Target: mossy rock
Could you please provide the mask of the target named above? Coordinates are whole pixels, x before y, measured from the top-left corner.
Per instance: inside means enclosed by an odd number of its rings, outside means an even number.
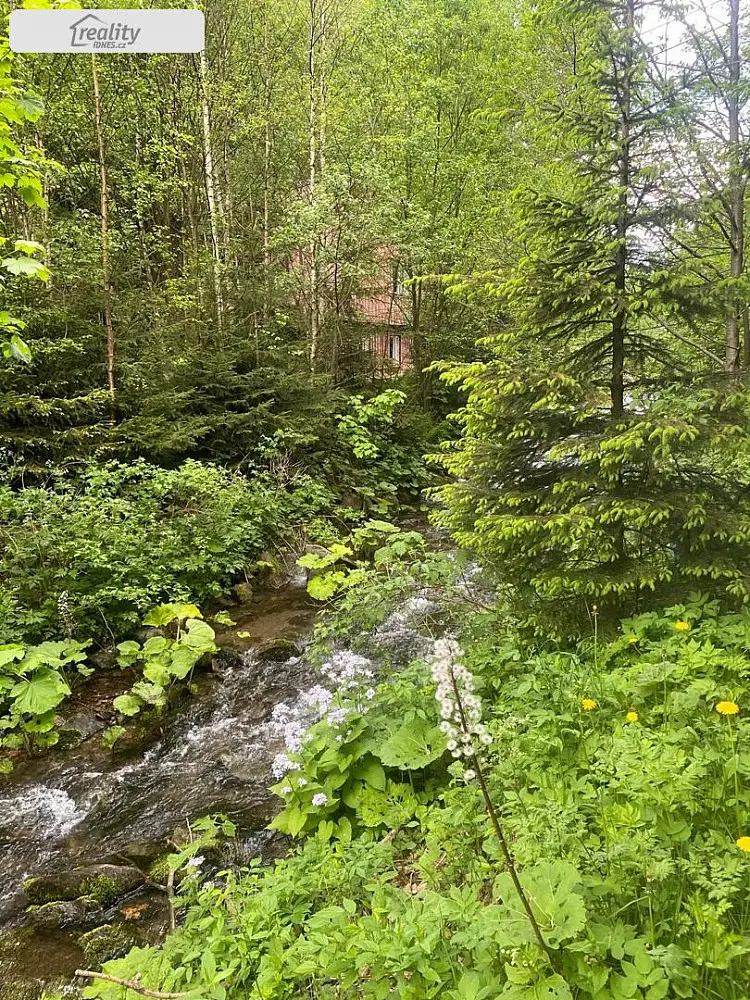
[[[38,905],[56,901],[66,901],[87,897],[102,905],[113,902],[144,884],[144,875],[135,867],[103,864],[90,866],[32,878],[24,882],[24,891],[30,903]]]
[[[26,912],[29,918],[29,922],[35,927],[43,929],[59,929],[72,926],[80,926],[86,919],[86,910],[82,902],[77,900],[71,901],[56,900],[42,905],[29,907]]]
[[[300,655],[300,648],[292,641],[286,638],[280,637],[266,640],[256,647],[255,652],[256,659],[261,662],[283,662],[292,658]]]
[[[169,874],[169,861],[170,853],[168,852],[158,857],[151,865],[148,870],[148,876],[150,880],[157,883],[162,886],[166,884]]]
[[[141,937],[135,928],[121,923],[114,923],[101,925],[81,935],[78,940],[78,944],[82,951],[89,966],[98,967],[110,960],[124,956],[135,946],[142,943]]]

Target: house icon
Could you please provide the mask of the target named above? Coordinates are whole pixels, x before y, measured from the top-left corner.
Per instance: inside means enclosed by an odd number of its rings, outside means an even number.
[[[106,22],[92,13],[89,13],[69,26],[72,33],[71,44],[72,47],[81,47],[87,45],[83,35],[84,30],[95,26],[95,24],[106,26]]]

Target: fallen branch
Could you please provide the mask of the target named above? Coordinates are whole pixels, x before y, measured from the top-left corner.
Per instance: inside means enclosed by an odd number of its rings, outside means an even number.
[[[154,998],[157,1000],[176,1000],[180,998],[188,997],[191,994],[183,992],[165,992],[152,990],[140,985],[140,974],[130,981],[119,978],[105,973],[88,970],[75,970],[75,976],[84,978],[99,979],[119,985],[147,997]]]

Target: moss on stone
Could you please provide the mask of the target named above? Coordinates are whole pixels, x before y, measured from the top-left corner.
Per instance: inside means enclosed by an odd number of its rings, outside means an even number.
[[[78,943],[84,955],[89,966],[97,967],[112,959],[121,957],[128,953],[132,948],[141,942],[139,934],[133,927],[120,923],[101,925],[85,933],[78,939]]]
[[[170,853],[167,852],[159,856],[150,866],[148,870],[148,876],[150,880],[161,885],[165,885],[170,872],[169,863]]]

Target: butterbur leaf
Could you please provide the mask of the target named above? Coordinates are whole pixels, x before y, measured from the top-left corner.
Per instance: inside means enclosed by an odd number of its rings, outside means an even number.
[[[144,645],[143,650],[144,655],[150,657],[158,654],[167,649],[170,644],[170,640],[163,636],[153,636],[148,639]]]
[[[214,644],[215,632],[206,622],[194,619],[189,619],[186,624],[187,631],[182,640],[191,648],[207,652],[214,649]]]
[[[374,519],[365,522],[362,527],[365,529],[373,530],[381,533],[388,534],[400,533],[402,529],[390,522]]]
[[[422,769],[441,757],[446,748],[446,738],[439,728],[421,718],[402,724],[375,752],[384,765],[405,770],[413,770]]]
[[[145,625],[151,625],[155,627],[159,627],[170,623],[177,620],[183,620],[189,618],[201,618],[202,616],[198,607],[192,604],[168,603],[157,606],[149,611],[142,623]]]
[[[164,691],[163,686],[143,680],[137,682],[133,685],[132,692],[135,695],[146,703],[152,705],[157,705],[163,701]]]
[[[118,725],[114,725],[105,730],[101,738],[101,744],[106,749],[112,749],[117,742],[124,736],[126,735],[127,730],[122,726]]]
[[[14,661],[23,659],[25,647],[22,644],[10,644],[0,645],[0,668],[1,668]]]
[[[53,709],[41,715],[35,716],[30,720],[22,725],[22,729],[27,732],[38,733],[47,733],[54,727],[56,715],[55,710]]]
[[[344,580],[345,576],[343,572],[338,571],[314,577],[307,583],[307,591],[315,600],[324,601],[329,600],[339,589]]]
[[[187,647],[177,647],[172,652],[170,669],[170,673],[179,679],[183,679],[191,671],[203,654],[201,650],[198,650]]]
[[[14,700],[13,709],[15,714],[43,715],[61,703],[70,692],[68,685],[57,671],[48,669],[41,669],[30,678],[22,681],[15,685],[11,691],[11,696]]]
[[[170,670],[166,658],[152,658],[146,665],[143,670],[143,675],[146,680],[163,687],[168,686],[170,679]]]
[[[386,784],[386,777],[383,768],[373,756],[369,755],[357,764],[353,770],[353,776],[363,781],[367,784],[381,791],[385,790]]]
[[[131,694],[124,694],[113,699],[113,706],[115,710],[126,716],[133,716],[139,713],[143,704],[139,698]]]

